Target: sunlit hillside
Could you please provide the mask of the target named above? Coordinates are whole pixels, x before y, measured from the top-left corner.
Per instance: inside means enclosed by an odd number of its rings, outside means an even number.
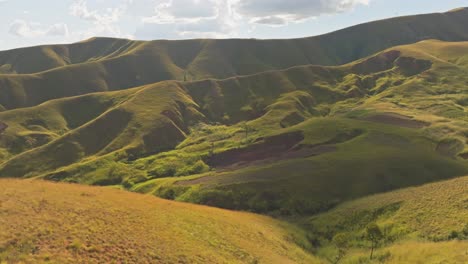
[[[209,78],[222,79],[235,76],[253,74],[270,70],[279,70],[302,65],[339,65],[351,62],[398,45],[415,43],[422,40],[435,39],[446,41],[468,41],[468,31],[465,26],[468,22],[468,9],[463,8],[451,12],[402,17],[372,22],[352,27],[316,37],[286,40],[267,40],[245,39],[214,40],[206,39],[175,41],[158,40],[149,42],[104,38],[94,38],[86,41],[68,45],[53,45],[18,49],[0,52],[0,105],[7,109],[36,105],[48,100],[94,92],[125,89],[167,80],[193,81]]]
[[[140,195],[112,189],[48,183],[40,181],[0,180],[0,263],[7,263],[248,263],[321,263],[294,243],[308,243],[298,229],[266,217],[199,206],[166,201],[149,196]]]
[[[305,220],[303,224],[311,233],[312,240],[319,246],[316,253],[324,258],[335,259],[339,245],[336,239],[337,235],[346,238],[346,253],[341,263],[368,263],[370,243],[366,237],[366,227],[372,223],[377,224],[384,234],[380,241],[374,262],[398,263],[466,263],[468,256],[466,252],[468,245],[468,210],[467,206],[468,194],[468,177],[462,177],[457,179],[372,196],[346,203],[325,213]]]

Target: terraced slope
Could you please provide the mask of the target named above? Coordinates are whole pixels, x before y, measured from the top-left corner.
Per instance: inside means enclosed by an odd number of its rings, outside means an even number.
[[[468,44],[464,42],[451,43],[432,40],[405,46],[395,47],[361,60],[340,67],[305,66],[226,79],[189,82],[167,81],[120,91],[99,93],[50,101],[39,106],[1,112],[0,118],[5,128],[0,137],[1,155],[0,177],[39,177],[53,180],[102,185],[120,185],[135,191],[154,194],[162,197],[229,208],[284,215],[307,214],[323,211],[341,202],[370,194],[468,174],[467,151],[467,121],[466,99],[468,78],[465,57],[468,52]],[[84,111],[73,111],[85,105]]]
[[[299,230],[289,225],[266,217],[162,200],[152,197],[104,188],[49,183],[40,181],[0,180],[0,262],[10,263],[143,263],[322,263],[296,245],[293,241],[302,241],[308,243]]]
[[[92,39],[88,41],[67,45],[44,46],[0,52],[0,104],[3,108],[10,109],[37,105],[48,100],[100,91],[117,90],[149,84],[165,80],[198,80],[208,78],[220,79],[241,75],[248,75],[270,70],[280,70],[295,66],[312,64],[321,65],[339,65],[357,60],[383,50],[397,45],[414,43],[426,39],[436,39],[448,41],[468,41],[468,31],[465,26],[468,22],[468,9],[463,8],[445,13],[402,17],[363,24],[321,36],[301,39],[285,40],[239,40],[204,40],[158,41],[147,42],[112,39]]]

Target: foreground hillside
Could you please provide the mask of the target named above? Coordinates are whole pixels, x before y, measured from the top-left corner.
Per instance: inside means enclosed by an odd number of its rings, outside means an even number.
[[[162,200],[152,197],[101,187],[91,187],[26,180],[0,180],[0,262],[13,263],[224,263],[410,263],[439,263],[458,264],[467,262],[466,249],[468,245],[468,210],[466,206],[468,182],[468,176],[372,196],[345,203],[325,213],[309,217],[284,218],[295,226],[266,217]],[[381,232],[371,259],[370,255],[372,244],[367,235],[367,226],[376,225]]]
[[[468,41],[468,9],[462,8],[450,12],[393,18],[360,25],[316,37],[287,40],[257,40],[253,39],[213,40],[154,41],[148,42],[101,38],[68,45],[57,45],[26,48],[0,52],[0,108],[11,109],[36,105],[49,100],[88,93],[126,89],[166,80],[197,80],[209,78],[221,79],[241,75],[253,74],[270,70],[279,70],[302,65],[340,65],[354,61],[391,47],[404,44],[409,44],[428,39],[437,39],[445,41]]]
[[[368,263],[371,243],[366,236],[366,228],[371,224],[376,224],[382,232],[382,236],[379,240],[373,263],[467,263],[468,257],[466,250],[468,246],[468,176],[460,178],[372,196],[346,203],[325,213],[308,218],[303,221],[303,225],[310,231],[310,238],[318,248],[315,253],[326,259],[336,260],[338,249],[342,249],[340,263]]]
[[[50,183],[39,181],[0,180],[0,263],[15,263],[319,263],[316,259],[302,250],[293,242],[301,240],[300,232],[287,225],[265,217],[161,200],[156,198],[109,189]]]

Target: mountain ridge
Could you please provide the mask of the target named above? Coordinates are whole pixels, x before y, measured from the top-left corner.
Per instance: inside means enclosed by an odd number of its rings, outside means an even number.
[[[235,63],[241,63],[244,56],[257,57],[258,61],[252,60],[254,67],[246,72],[259,71],[254,68],[259,66],[263,71],[266,65],[272,69],[279,69],[299,65],[315,64],[320,65],[338,65],[347,63],[393,46],[413,43],[424,39],[433,38],[447,41],[468,40],[468,32],[461,26],[467,22],[468,13],[465,8],[457,11],[399,17],[365,23],[318,36],[292,39],[261,40],[257,39],[224,39],[220,40],[208,39],[173,40],[139,41],[132,41],[123,39],[103,38],[96,38],[67,45],[45,45],[36,47],[24,48],[0,52],[0,61],[5,73],[34,73],[49,69],[42,65],[50,65],[57,59],[57,67],[65,66],[70,59],[79,62],[93,61],[100,58],[112,58],[126,50],[140,45],[145,46],[151,46],[151,50],[174,60],[174,55],[170,55],[171,51],[167,50],[169,46],[180,54],[188,50],[218,50],[222,53],[208,53],[208,60],[212,62],[220,60],[215,57],[228,55],[229,61],[234,64],[224,66],[223,72],[218,73],[212,72],[203,60],[192,60],[193,67],[184,68],[196,77],[208,76],[223,78],[246,73],[244,69],[238,69]],[[260,54],[280,48],[283,52],[294,58],[279,64]],[[19,59],[25,61],[24,65],[33,68],[15,70],[16,66],[7,61],[14,62]],[[29,56],[35,49],[39,49],[39,54],[35,56]],[[94,54],[86,52],[90,47],[96,50]],[[26,64],[28,57],[36,60]],[[38,58],[45,61],[37,65]],[[351,43],[351,47],[342,44],[346,42]],[[33,70],[36,64],[39,68]],[[443,26],[444,30],[439,29]]]

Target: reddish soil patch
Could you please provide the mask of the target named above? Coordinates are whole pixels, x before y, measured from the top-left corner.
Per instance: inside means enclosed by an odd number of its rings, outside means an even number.
[[[428,70],[432,67],[432,63],[431,61],[412,58],[410,57],[400,57],[395,63],[402,74],[409,77],[410,76],[416,75],[423,72]]]
[[[262,164],[266,162],[278,160],[298,158],[304,158],[323,154],[337,150],[335,144],[346,142],[362,134],[362,130],[354,130],[338,134],[328,141],[318,144],[312,145],[300,144],[304,138],[302,131],[297,131],[283,134],[266,138],[259,139],[257,143],[248,147],[239,149],[232,149],[215,155],[206,161],[211,167],[232,169],[241,166],[256,164]]]
[[[352,67],[352,72],[358,74],[362,74],[366,75],[371,73],[385,71],[390,69],[394,67],[394,62],[398,59],[402,52],[396,50],[392,50],[367,59],[357,64]]]
[[[216,154],[207,161],[208,164],[213,167],[224,167],[238,163],[250,162],[278,157],[289,150],[302,141],[304,137],[301,131],[297,131],[293,132],[270,137],[264,139],[260,142],[242,149],[232,149],[222,153]]]
[[[333,145],[299,145],[287,151],[279,153],[270,153],[269,156],[262,160],[260,159],[251,161],[247,161],[233,160],[232,161],[230,166],[223,167],[217,172],[222,172],[233,171],[244,167],[248,165],[251,166],[258,166],[274,162],[280,160],[290,159],[303,158],[314,156],[336,151],[337,147]],[[180,181],[176,182],[176,185],[187,186],[199,184],[216,184],[216,179],[220,177],[216,175],[212,175],[210,176],[206,176],[191,180],[184,181]]]
[[[424,121],[415,120],[407,116],[402,115],[393,113],[385,113],[383,114],[379,114],[375,115],[365,118],[365,120],[373,122],[382,123],[397,126],[411,128],[422,128],[430,125],[428,124],[430,123],[422,122]]]

